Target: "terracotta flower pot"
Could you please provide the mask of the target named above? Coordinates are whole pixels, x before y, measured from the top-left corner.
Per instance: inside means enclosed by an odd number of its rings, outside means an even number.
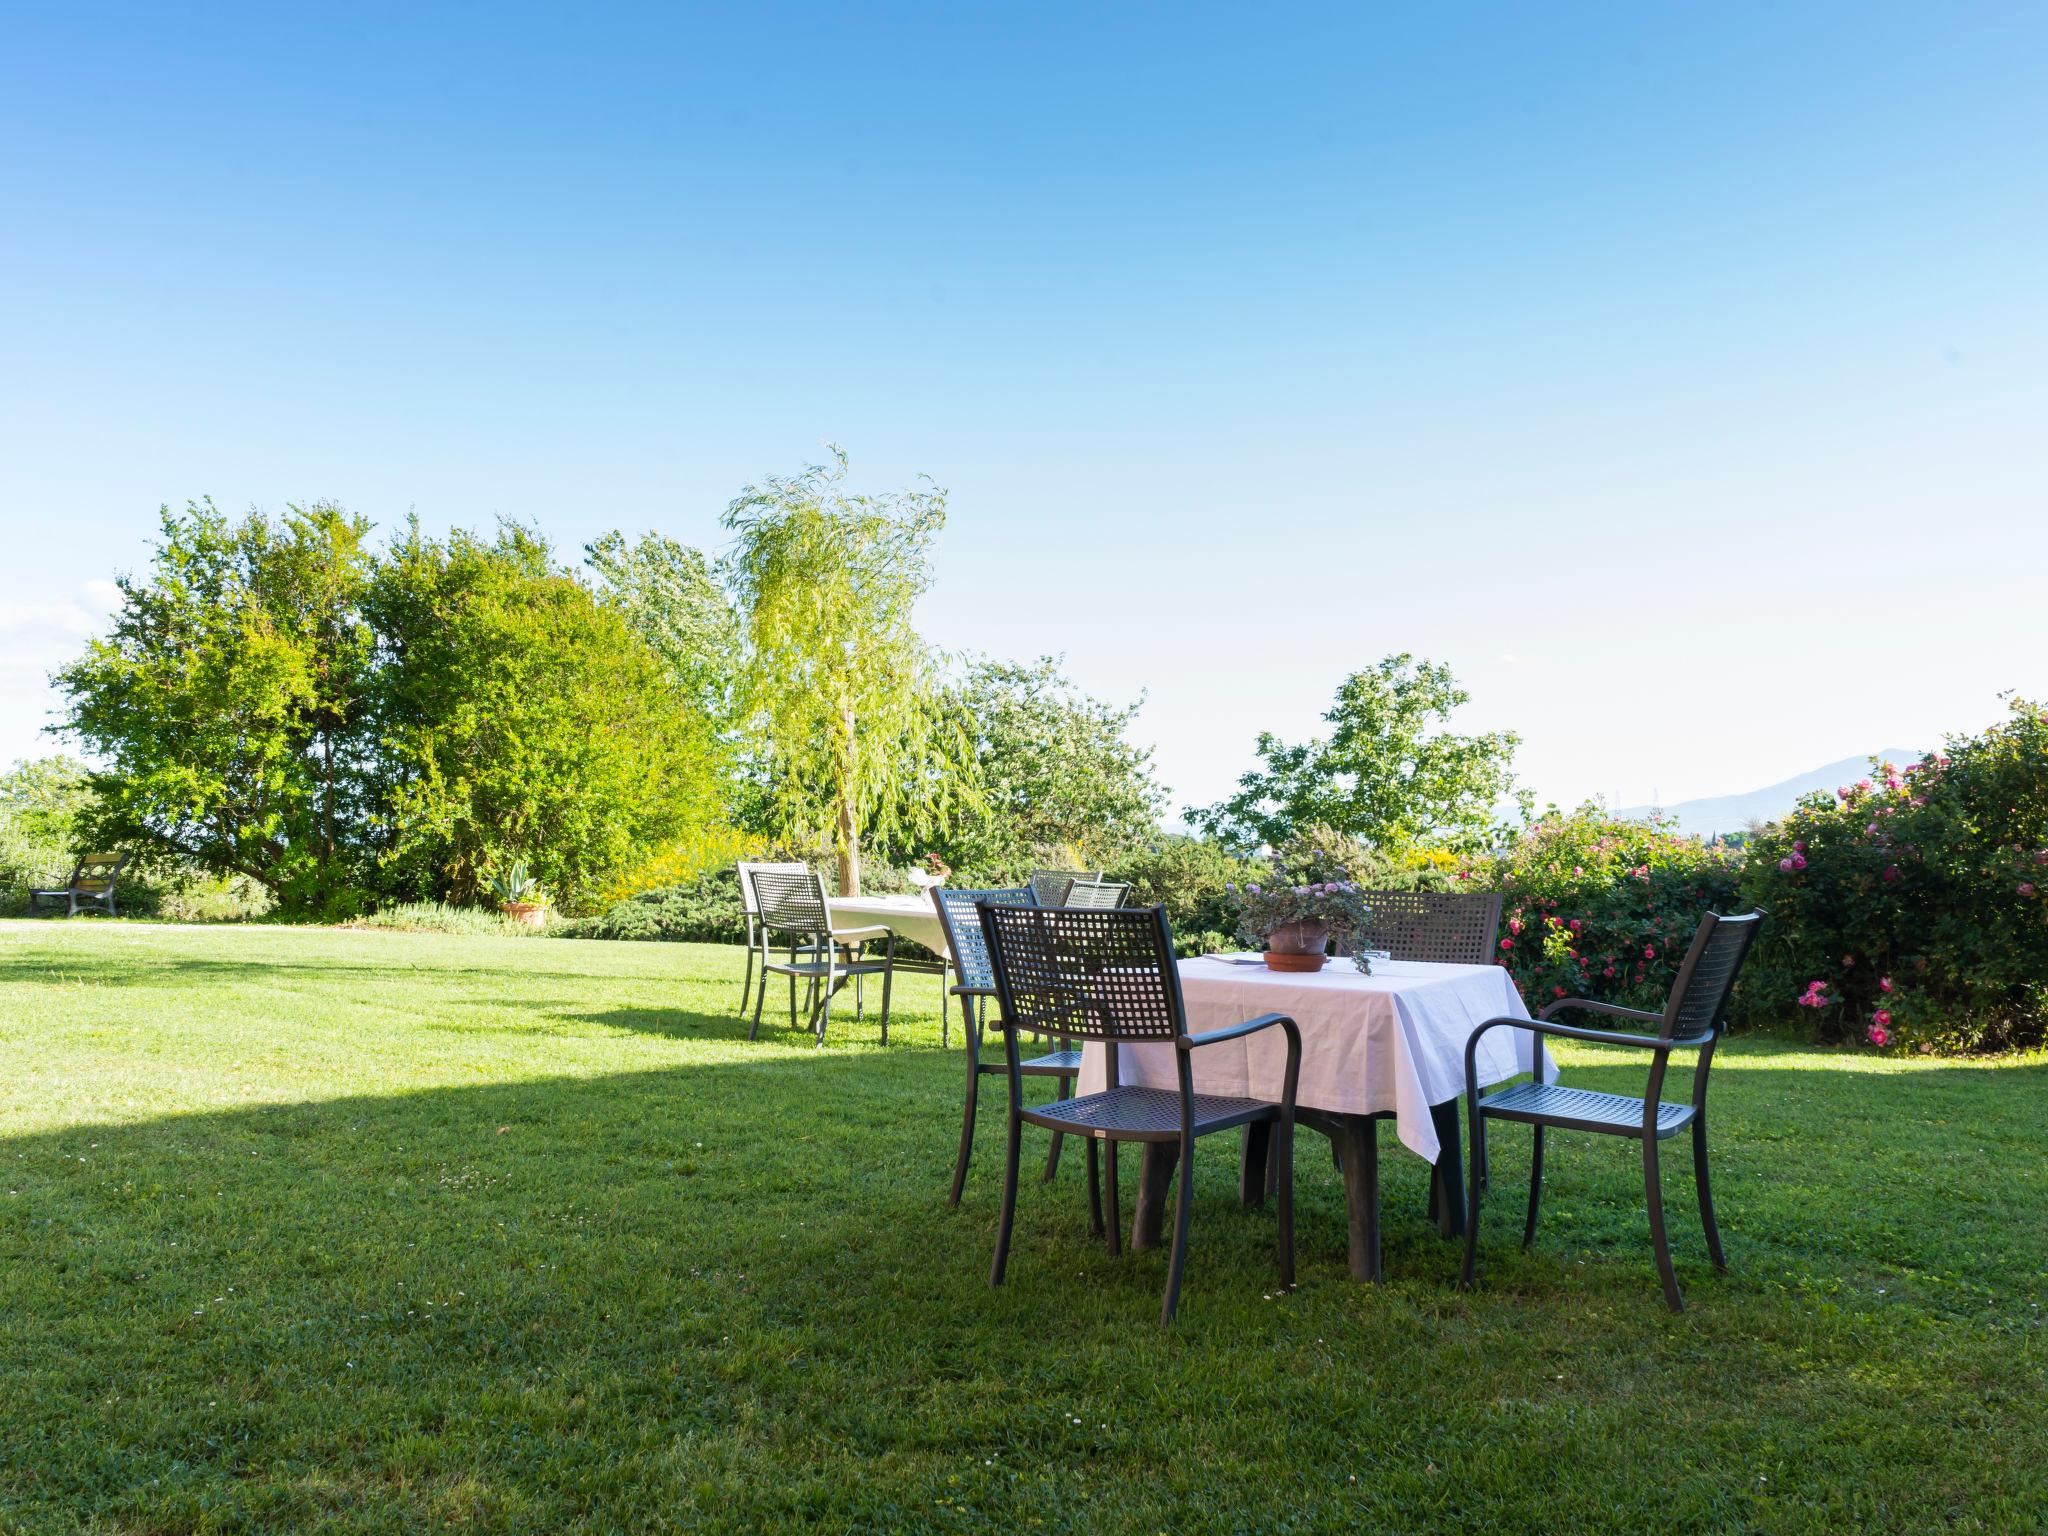
[[[501,912],[524,927],[537,930],[545,928],[547,907],[545,902],[507,902],[501,904]]]
[[[1265,961],[1269,969],[1280,971],[1314,972],[1322,968],[1327,958],[1325,951],[1329,937],[1329,923],[1304,921],[1280,926],[1266,936]]]

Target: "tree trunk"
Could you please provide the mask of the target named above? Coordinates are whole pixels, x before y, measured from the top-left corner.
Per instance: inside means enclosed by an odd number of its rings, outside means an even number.
[[[856,897],[860,894],[860,849],[858,829],[849,795],[842,793],[839,799],[837,830],[837,844],[839,875],[839,896]]]
[[[840,725],[842,734],[837,797],[837,844],[839,871],[839,896],[854,897],[860,895],[860,836],[855,808],[854,749],[855,716],[851,707],[842,706]]]

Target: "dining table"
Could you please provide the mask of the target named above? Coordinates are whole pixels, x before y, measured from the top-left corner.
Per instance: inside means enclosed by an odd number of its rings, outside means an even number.
[[[1329,1137],[1343,1169],[1349,1224],[1349,1264],[1356,1279],[1377,1282],[1383,1277],[1380,1249],[1378,1121],[1392,1119],[1400,1146],[1432,1165],[1431,1211],[1444,1237],[1462,1236],[1466,1214],[1458,1116],[1465,1090],[1465,1049],[1472,1030],[1489,1018],[1530,1016],[1506,968],[1496,964],[1449,964],[1373,958],[1369,974],[1342,956],[1311,972],[1272,971],[1260,956],[1224,954],[1183,959],[1178,966],[1188,1032],[1197,1035],[1277,1012],[1295,1019],[1301,1039],[1296,1121]],[[1281,1031],[1267,1030],[1193,1050],[1191,1058],[1195,1092],[1278,1102],[1283,1092],[1287,1044]],[[1130,1237],[1134,1249],[1159,1245],[1166,1195],[1179,1151],[1176,1143],[1147,1143]],[[1481,1038],[1475,1067],[1481,1088],[1550,1064],[1532,1031],[1496,1030]],[[1177,1049],[1171,1042],[1121,1042],[1115,1050],[1118,1083],[1178,1090]],[[1240,1197],[1247,1205],[1261,1203],[1271,1187],[1271,1126],[1247,1127],[1241,1151]],[[1092,1040],[1085,1044],[1077,1093],[1099,1092],[1109,1086],[1106,1046]]]

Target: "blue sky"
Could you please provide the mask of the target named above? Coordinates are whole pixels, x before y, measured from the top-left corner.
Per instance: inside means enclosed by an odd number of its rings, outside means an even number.
[[[1225,793],[1261,728],[1309,733],[1342,674],[1397,649],[1450,661],[1475,697],[1463,724],[1521,730],[1523,777],[1545,797],[1645,801],[1748,788],[1853,752],[1989,723],[2001,688],[2048,695],[2040,584],[2048,565],[2048,9],[2028,6],[914,7],[110,7],[0,5],[0,758],[32,752],[52,701],[42,679],[100,621],[112,570],[144,564],[157,504],[208,493],[229,509],[332,497],[388,526],[414,508],[432,526],[530,520],[569,550],[614,525],[715,545],[719,511],[741,485],[844,444],[869,489],[929,473],[954,494],[926,629],[946,647],[1053,654],[1099,694],[1148,698],[1140,723],[1180,804]]]

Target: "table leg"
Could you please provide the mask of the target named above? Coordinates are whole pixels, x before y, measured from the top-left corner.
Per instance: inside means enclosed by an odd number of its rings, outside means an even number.
[[[1168,1189],[1179,1157],[1178,1142],[1148,1142],[1143,1144],[1139,1187],[1134,1209],[1129,1246],[1134,1250],[1155,1249],[1161,1246]]]
[[[1430,1108],[1431,1117],[1440,1145],[1439,1157],[1432,1170],[1430,1213],[1437,1222],[1440,1235],[1447,1238],[1463,1237],[1466,1200],[1460,1128],[1461,1099],[1454,1099]]]
[[[1360,1281],[1378,1283],[1383,1279],[1379,1225],[1379,1180],[1376,1120],[1368,1116],[1344,1116],[1339,1123],[1337,1141],[1342,1153],[1349,1231],[1349,1260],[1352,1276]]]
[[[1241,1205],[1251,1207],[1264,1204],[1271,1181],[1272,1124],[1268,1123],[1255,1123],[1245,1126],[1241,1149],[1239,1194]]]

